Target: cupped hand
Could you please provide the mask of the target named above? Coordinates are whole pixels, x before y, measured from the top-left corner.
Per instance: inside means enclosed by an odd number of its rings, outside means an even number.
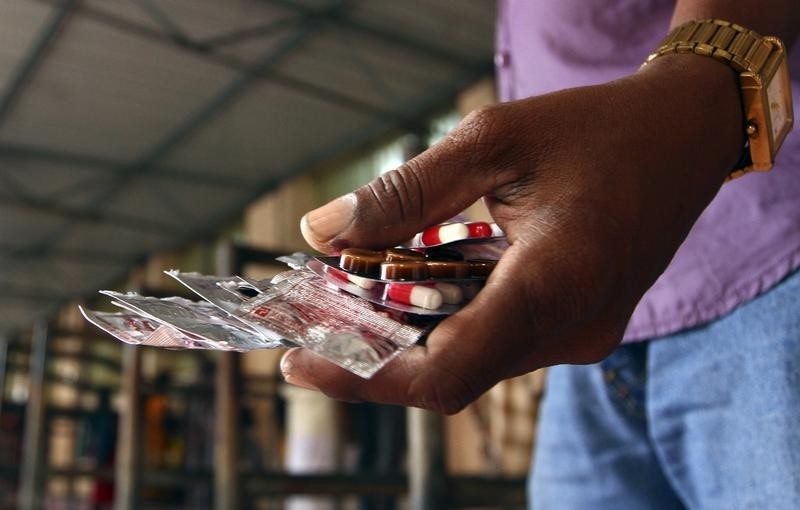
[[[300,348],[286,353],[281,368],[289,383],[319,390],[335,398],[353,401],[372,401],[420,407],[448,413],[457,412],[500,380],[554,364],[597,362],[617,346],[636,303],[663,270],[740,155],[742,123],[735,77],[725,65],[692,54],[660,58],[630,77],[606,84],[569,90],[488,107],[469,115],[448,137],[403,166],[305,216],[300,227],[313,248],[327,253],[351,246],[378,249],[396,245],[426,227],[452,217],[482,196],[494,220],[504,229],[510,244],[482,291],[469,304],[433,329],[425,346],[417,346],[395,359],[370,380],[361,379]]]

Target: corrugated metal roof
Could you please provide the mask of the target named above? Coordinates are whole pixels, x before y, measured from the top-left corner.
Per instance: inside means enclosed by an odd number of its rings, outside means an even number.
[[[408,125],[448,103],[463,86],[491,72],[495,2],[486,0],[5,0],[0,3],[0,332],[28,326],[35,317],[54,311],[70,298],[88,294],[118,277],[145,255],[178,246],[224,225],[260,194],[287,178]]]

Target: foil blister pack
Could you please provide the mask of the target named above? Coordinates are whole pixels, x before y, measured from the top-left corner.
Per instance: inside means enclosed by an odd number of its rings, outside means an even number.
[[[179,349],[204,349],[245,352],[256,349],[268,349],[297,346],[307,348],[334,363],[362,377],[370,377],[398,354],[421,340],[428,329],[403,319],[402,314],[386,312],[366,301],[339,291],[307,269],[295,269],[283,273],[268,281],[250,282],[237,277],[225,278],[173,271],[166,272],[206,300],[197,302],[176,297],[164,298],[145,297],[132,293],[100,292],[111,298],[111,303],[123,309],[119,314],[80,309],[88,320],[125,343]]]
[[[465,227],[467,232],[476,232],[483,236],[463,243],[464,239],[448,239],[460,236],[461,229],[454,234],[445,232],[444,241],[429,247],[400,248],[376,252],[361,250],[344,251],[339,257],[314,257],[301,253],[279,258],[293,268],[267,280],[251,280],[240,277],[219,277],[171,270],[165,272],[203,300],[195,301],[177,297],[157,298],[101,290],[122,311],[112,313],[80,309],[87,320],[125,343],[175,349],[205,349],[241,352],[297,346],[306,348],[359,376],[369,378],[400,353],[424,339],[428,331],[444,317],[457,311],[477,293],[490,272],[498,253],[496,226]]]
[[[303,253],[284,258],[293,267],[306,267],[335,287],[386,308],[421,316],[445,316],[457,312],[475,296],[491,273],[507,245],[500,229],[496,225],[483,222],[448,223],[428,228],[402,247],[383,250],[345,249],[337,256],[308,258]]]

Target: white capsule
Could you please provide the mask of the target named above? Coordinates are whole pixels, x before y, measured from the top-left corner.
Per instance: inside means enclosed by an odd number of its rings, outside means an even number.
[[[376,281],[363,277],[351,274],[347,274],[347,277],[350,282],[362,288],[367,290],[371,289],[376,285]]]
[[[463,300],[464,294],[460,286],[454,283],[442,282],[438,282],[434,284],[434,288],[438,290],[442,294],[443,302],[447,304],[455,305],[460,304]]]
[[[469,238],[469,228],[464,223],[454,223],[452,224],[442,226],[439,231],[439,238],[441,243],[444,244],[459,240],[461,240]]]

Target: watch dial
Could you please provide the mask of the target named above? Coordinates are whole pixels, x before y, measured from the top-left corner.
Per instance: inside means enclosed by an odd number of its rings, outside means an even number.
[[[792,117],[790,91],[784,78],[784,69],[780,69],[775,74],[767,89],[767,99],[770,111],[772,136],[776,149],[783,139],[789,126],[789,121]]]

